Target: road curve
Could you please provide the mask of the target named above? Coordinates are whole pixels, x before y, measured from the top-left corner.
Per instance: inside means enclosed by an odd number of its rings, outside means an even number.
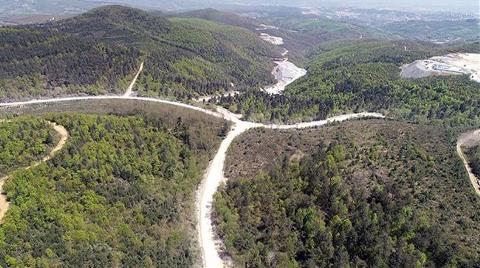
[[[31,105],[38,104],[45,104],[66,102],[73,101],[99,100],[134,100],[146,102],[159,103],[167,104],[194,110],[208,114],[220,118],[224,118],[224,116],[220,113],[205,109],[195,106],[178,102],[171,101],[154,98],[146,97],[123,96],[111,95],[106,95],[102,96],[86,96],[70,97],[66,97],[46,99],[37,99],[26,101],[15,102],[7,103],[0,103],[0,107],[18,107]]]
[[[207,170],[197,193],[197,199],[196,203],[197,211],[197,228],[202,255],[203,267],[224,267],[224,261],[221,256],[221,242],[217,239],[213,228],[211,216],[213,196],[224,179],[225,181],[223,169],[227,150],[234,139],[241,134],[249,129],[259,127],[275,129],[299,129],[323,126],[330,123],[343,121],[351,119],[366,118],[384,118],[383,114],[375,113],[355,113],[336,116],[325,120],[300,123],[288,125],[268,124],[255,123],[241,120],[241,116],[233,113],[223,108],[218,107],[216,112],[184,103],[147,97],[137,97],[126,95],[122,96],[91,96],[44,99],[26,101],[7,103],[0,103],[0,107],[18,107],[39,104],[45,104],[75,101],[102,100],[133,100],[147,102],[167,104],[193,110],[230,121],[234,123],[233,127],[222,142],[218,151],[211,162]]]
[[[44,162],[48,161],[53,158],[56,153],[57,152],[62,149],[66,142],[69,136],[68,131],[62,126],[52,122],[47,123],[60,135],[60,139],[58,143],[51,150],[48,155],[47,155],[40,160],[23,169],[27,170],[35,167],[39,165]],[[5,194],[1,193],[0,196],[0,223],[1,223],[9,207],[9,203]],[[8,175],[0,179],[0,192],[2,192],[2,189],[5,182],[9,177]]]
[[[480,144],[480,129],[478,130],[462,134],[458,139],[457,142],[456,150],[464,165],[468,174],[470,181],[476,193],[476,194],[480,196],[480,178],[477,178],[469,164],[463,150],[464,147],[470,147],[477,144]]]

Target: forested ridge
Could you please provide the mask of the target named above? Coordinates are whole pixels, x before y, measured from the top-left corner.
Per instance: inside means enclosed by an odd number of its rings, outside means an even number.
[[[170,96],[184,99],[231,89],[244,90],[248,87],[259,87],[274,82],[270,73],[273,66],[271,58],[278,54],[273,46],[261,40],[253,33],[239,27],[223,25],[199,19],[177,18],[165,18],[136,9],[119,6],[108,6],[98,8],[73,18],[43,24],[0,28],[0,99],[12,99],[38,95],[93,94],[119,93],[123,91],[137,69],[141,61],[145,61],[145,70],[140,79],[138,89],[142,95]]]
[[[456,266],[461,267],[475,267],[480,265],[480,237],[478,233],[480,200],[474,193],[462,164],[455,151],[454,141],[459,133],[454,129],[375,120],[345,123],[316,130],[290,131],[255,130],[246,134],[236,141],[229,152],[226,168],[226,176],[231,178],[215,198],[216,221],[219,234],[224,240],[227,251],[231,255],[238,266],[267,267],[353,266],[368,267]]]
[[[200,124],[186,125],[181,117],[173,124],[166,120],[136,116],[121,117],[109,115],[51,114],[44,118],[64,125],[71,135],[65,147],[51,160],[33,169],[17,171],[4,185],[11,206],[0,228],[0,266],[64,266],[68,267],[89,266],[101,267],[108,266],[146,266],[185,267],[196,263],[198,255],[193,234],[193,194],[211,155],[218,143],[221,134],[221,125],[205,129]],[[198,140],[193,134],[211,137],[207,140]]]
[[[242,28],[217,24],[206,20],[182,18],[171,18],[174,28],[165,38],[176,44],[173,46],[157,47],[146,61],[146,70],[139,79],[138,91],[143,95],[164,95],[173,96],[180,99],[188,99],[201,95],[205,95],[232,90],[244,91],[253,88],[260,88],[274,82],[271,71],[274,65],[272,59],[277,54],[273,46],[262,41],[254,34]],[[179,45],[186,49],[178,49]]]
[[[217,102],[235,112],[239,112],[252,119],[267,121],[295,121],[317,119],[323,119],[330,115],[348,112],[370,111],[383,112],[389,116],[422,123],[430,122],[454,125],[475,125],[480,123],[480,85],[465,76],[452,76],[415,79],[401,79],[399,66],[416,60],[457,51],[474,53],[479,51],[478,43],[432,49],[430,45],[406,41],[362,41],[358,42],[324,44],[317,48],[316,56],[307,66],[308,74],[286,88],[284,96],[272,95],[257,90],[233,97],[217,98]]]
[[[12,28],[2,27],[0,31],[0,88],[0,99],[15,99],[40,95],[81,94],[95,94],[118,93],[122,91],[125,84],[123,80],[137,69],[140,52],[133,48],[128,48],[119,44],[108,44],[78,37],[71,34],[46,27],[31,28],[25,27]]]
[[[25,117],[25,118],[3,121],[0,120],[0,177],[6,176],[15,169],[21,167],[25,167],[45,156],[58,138],[55,133],[45,121],[41,119],[30,117]]]

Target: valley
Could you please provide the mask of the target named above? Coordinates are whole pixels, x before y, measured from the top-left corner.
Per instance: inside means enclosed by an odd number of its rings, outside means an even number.
[[[249,8],[234,14],[209,9],[167,15],[118,6],[106,6],[61,21],[44,24],[0,28],[0,100],[0,146],[5,163],[0,170],[9,179],[2,186],[0,237],[0,266],[75,266],[198,267],[409,266],[445,266],[476,267],[480,254],[479,220],[478,159],[480,116],[480,85],[469,76],[477,71],[478,41],[438,46],[411,39],[399,39],[376,27],[289,10],[264,11],[254,18],[242,16]],[[412,70],[427,59],[461,69],[461,75],[424,77]]]

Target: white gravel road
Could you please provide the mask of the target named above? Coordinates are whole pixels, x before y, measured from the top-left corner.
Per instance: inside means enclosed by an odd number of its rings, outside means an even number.
[[[122,99],[167,104],[190,109],[233,122],[232,128],[222,142],[216,154],[207,169],[203,180],[198,190],[196,203],[197,213],[197,224],[198,238],[202,254],[202,267],[223,267],[229,265],[229,261],[222,252],[222,243],[215,234],[213,227],[211,218],[213,197],[219,186],[222,182],[226,180],[224,176],[224,166],[226,153],[230,145],[237,136],[252,128],[261,127],[275,129],[297,129],[323,126],[329,123],[368,117],[375,118],[384,118],[383,114],[375,113],[355,113],[337,116],[324,120],[287,125],[253,123],[241,120],[241,115],[234,114],[227,110],[222,108],[217,108],[216,112],[191,105],[178,102],[146,97],[137,97],[131,96],[132,92],[127,91],[123,96],[98,96],[76,97],[69,97],[49,99],[41,99],[9,103],[0,103],[0,107],[14,107],[38,104],[46,104],[77,101],[100,100],[118,100]],[[292,82],[300,76],[291,75],[290,78]],[[135,82],[141,69],[134,80]],[[130,88],[133,89],[133,82]]]
[[[299,129],[323,126],[330,123],[362,118],[385,118],[381,113],[356,113],[341,115],[324,120],[287,125],[269,124],[271,125],[242,121],[241,116],[232,113],[222,108],[218,108],[217,111],[213,111],[183,103],[152,98],[131,96],[135,82],[143,68],[143,63],[136,76],[123,96],[102,96],[70,97],[36,100],[8,103],[0,103],[0,107],[10,107],[76,101],[101,100],[113,100],[124,99],[148,102],[168,104],[193,110],[224,119],[233,122],[232,128],[222,142],[216,154],[210,163],[197,193],[197,200],[196,204],[197,212],[197,225],[198,237],[202,255],[202,267],[223,267],[230,264],[227,256],[227,259],[222,252],[222,244],[215,234],[211,218],[213,197],[220,184],[226,180],[224,176],[224,166],[227,150],[235,138],[251,128],[261,127],[275,129]],[[287,85],[306,74],[305,70],[299,68],[286,59],[277,63],[277,67],[274,73],[279,83],[265,91],[275,94],[281,93]],[[463,161],[466,162],[461,147],[464,143],[464,139],[459,140],[457,146],[457,150]],[[468,164],[466,164],[467,170],[469,170]],[[476,190],[478,192],[478,183]]]
[[[457,143],[456,150],[457,148],[457,153],[460,157],[462,161],[469,176],[470,181],[477,195],[480,195],[480,178],[477,178],[475,174],[472,172],[472,168],[470,167],[466,157],[463,151],[464,148],[469,148],[475,145],[480,144],[480,129],[475,131],[474,131],[463,134],[458,138]]]
[[[140,74],[143,70],[144,66],[144,62],[142,62],[139,68],[137,73],[136,74],[125,92],[123,96],[125,97],[132,96],[133,92],[134,85],[135,85],[138,78]]]

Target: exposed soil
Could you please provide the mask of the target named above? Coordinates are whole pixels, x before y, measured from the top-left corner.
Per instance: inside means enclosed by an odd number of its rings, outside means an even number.
[[[470,75],[470,79],[480,83],[480,54],[470,53],[455,53],[442,56],[433,57],[426,60],[418,60],[410,64],[403,65],[401,68],[401,76],[405,78],[418,78],[430,76],[449,75],[456,75],[465,74]]]
[[[480,196],[480,179],[474,174],[464,153],[464,150],[480,144],[480,129],[475,131],[474,131],[463,134],[458,138],[457,145],[457,152],[461,159],[466,169],[469,176],[470,181],[476,193]]]

